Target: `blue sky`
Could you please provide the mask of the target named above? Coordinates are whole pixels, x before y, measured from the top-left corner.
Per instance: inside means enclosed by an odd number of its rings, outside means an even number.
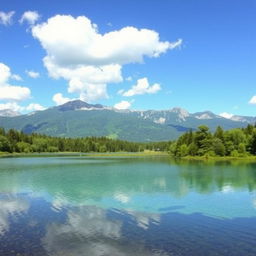
[[[25,112],[62,103],[69,99],[81,98],[85,101],[123,108],[140,109],[169,109],[175,106],[179,106],[191,112],[210,110],[216,113],[228,113],[255,116],[256,110],[256,70],[256,17],[256,2],[252,0],[218,0],[214,1],[196,0],[158,0],[103,1],[98,0],[84,1],[80,0],[30,1],[10,0],[0,4],[0,64],[0,108],[10,107]],[[43,60],[47,55],[47,60]]]

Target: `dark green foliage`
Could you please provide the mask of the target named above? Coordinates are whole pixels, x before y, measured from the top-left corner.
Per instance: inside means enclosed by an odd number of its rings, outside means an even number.
[[[0,128],[0,152],[17,152],[21,153],[44,152],[118,152],[122,151],[129,152],[138,152],[146,150],[162,151],[166,151],[169,149],[171,142],[160,142],[142,143],[125,141],[121,140],[117,140],[104,137],[96,137],[74,138],[65,138],[53,137],[44,135],[36,134],[30,134],[30,135],[11,129],[7,133],[4,129]]]
[[[11,148],[9,140],[4,136],[2,135],[0,135],[0,151],[5,152],[11,152]]]
[[[188,155],[193,156],[229,156],[236,157],[250,155],[256,155],[256,127],[249,125],[245,128],[238,128],[226,131],[225,131],[219,126],[217,127],[215,132],[212,134],[207,126],[203,125],[199,126],[197,131],[194,132],[190,131],[180,136],[176,142],[172,143],[169,149],[170,154],[179,157],[183,157]]]
[[[256,131],[254,127],[254,131],[251,138],[249,151],[250,151],[251,154],[256,155]]]
[[[245,128],[238,128],[226,131],[224,131],[221,127],[217,127],[215,132],[211,133],[208,127],[204,125],[199,126],[197,131],[190,130],[179,137],[177,141],[155,142],[141,143],[143,142],[132,142],[104,137],[65,138],[55,137],[33,133],[29,135],[13,129],[6,131],[2,128],[0,128],[0,152],[22,152],[26,153],[35,152],[118,152],[122,151],[129,152],[140,152],[145,150],[158,151],[169,151],[171,155],[179,157],[192,156],[231,156],[236,157],[250,155],[256,155],[256,127],[249,125]]]

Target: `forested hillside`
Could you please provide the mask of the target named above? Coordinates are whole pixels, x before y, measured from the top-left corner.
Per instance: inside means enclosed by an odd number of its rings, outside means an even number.
[[[219,124],[225,130],[241,127],[246,127],[247,125],[255,122],[255,117],[244,117],[238,116],[233,120],[221,117],[209,111],[194,113],[190,113],[184,109],[179,108],[175,108],[167,110],[148,110],[144,111],[128,110],[120,110],[109,107],[105,107],[99,104],[92,105],[79,100],[75,100],[45,110],[17,116],[0,116],[0,127],[22,131],[29,134],[34,133],[44,134],[56,137],[68,137],[72,138],[85,137],[104,137],[139,142],[148,142],[174,140],[187,131],[191,130],[196,130],[199,125],[207,125],[211,131],[214,131]]]
[[[104,137],[96,137],[74,138],[68,138],[54,137],[38,134],[29,134],[29,135],[19,131],[11,129],[7,131],[0,127],[0,152],[7,152],[11,153],[14,152],[24,153],[43,152],[118,152],[122,151],[129,152],[139,152],[145,150],[167,151],[170,146],[171,142],[162,142],[140,143],[112,139]]]

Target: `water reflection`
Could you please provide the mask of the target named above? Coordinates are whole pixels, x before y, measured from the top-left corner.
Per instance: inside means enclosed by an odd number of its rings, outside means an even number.
[[[41,239],[49,255],[82,255],[86,253],[89,255],[102,255],[102,251],[108,255],[118,255],[116,250],[112,243],[121,237],[121,221],[112,221],[107,219],[105,210],[93,206],[91,207],[79,207],[73,210],[68,210],[65,223],[51,223],[47,225],[45,237]]]
[[[97,255],[197,255],[256,255],[255,239],[256,231],[256,164],[249,162],[214,162],[204,163],[200,162],[176,161],[168,159],[129,159],[115,158],[111,159],[63,158],[23,158],[19,159],[0,159],[0,255],[34,255],[39,256],[54,255],[74,256]]]
[[[255,216],[255,209],[253,203],[252,193],[256,188],[256,164],[249,162],[211,162],[207,163],[198,161],[179,161],[162,158],[148,159],[112,158],[114,159],[60,158],[22,158],[18,159],[11,159],[11,165],[8,159],[0,159],[0,191],[11,194],[22,193],[29,193],[42,198],[52,204],[53,210],[58,211],[64,205],[76,206],[83,205],[94,205],[106,208],[130,209],[152,213],[161,212],[167,212],[174,207],[181,206],[177,211],[185,213],[201,212],[207,215],[213,215],[223,217]]]
[[[25,214],[27,211],[29,207],[29,202],[23,198],[21,199],[18,197],[10,195],[2,195],[0,198],[0,235],[4,233],[9,231],[9,218],[13,218],[13,219],[17,218],[20,214]]]
[[[250,192],[256,190],[256,163],[236,161],[232,162],[210,162],[206,164],[204,162],[200,162],[178,161],[179,166],[181,171],[180,175],[186,180],[188,186],[194,189],[200,193],[210,193],[216,191],[224,191],[228,188],[232,190],[246,189]]]
[[[256,230],[256,218],[217,219],[197,213],[187,215],[171,211],[167,213],[147,213],[130,210],[104,209],[94,206],[80,206],[72,207],[65,205],[57,212],[53,210],[53,206],[42,199],[21,195],[19,200],[3,200],[4,209],[6,223],[4,231],[0,233],[0,254],[5,256],[14,255],[44,256],[48,255],[55,256],[83,256],[87,255],[94,256],[109,255],[113,256],[144,255],[151,256],[162,255],[199,256],[212,255],[219,256],[246,255],[250,256],[256,254],[255,240]],[[2,194],[2,198],[6,196]]]
[[[256,163],[238,162],[236,165],[225,162],[213,162],[205,163],[189,161],[170,161],[166,159],[126,159],[104,160],[60,159],[36,158],[38,159],[11,159],[11,164],[5,159],[1,159],[0,174],[0,190],[11,193],[30,190],[38,192],[46,192],[53,195],[60,194],[64,194],[73,201],[78,201],[85,198],[98,198],[103,196],[114,195],[116,191],[125,195],[143,192],[149,193],[162,192],[170,193],[174,196],[179,197],[186,196],[191,190],[195,190],[200,193],[209,193],[224,190],[227,185],[231,187],[235,190],[240,189],[247,189],[250,191],[256,190]]]

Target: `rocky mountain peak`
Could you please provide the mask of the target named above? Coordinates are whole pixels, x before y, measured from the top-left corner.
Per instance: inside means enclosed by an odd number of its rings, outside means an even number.
[[[200,112],[194,113],[194,117],[198,119],[206,120],[209,119],[219,118],[221,117],[217,115],[210,111],[203,111],[205,112]]]
[[[103,109],[104,107],[100,104],[90,104],[80,100],[74,100],[66,103],[57,107],[59,109],[57,110],[64,111],[79,110],[88,109]]]
[[[175,107],[171,109],[170,112],[175,113],[179,116],[178,117],[179,121],[185,121],[186,117],[189,117],[190,114],[189,113],[187,110],[179,107]]]

